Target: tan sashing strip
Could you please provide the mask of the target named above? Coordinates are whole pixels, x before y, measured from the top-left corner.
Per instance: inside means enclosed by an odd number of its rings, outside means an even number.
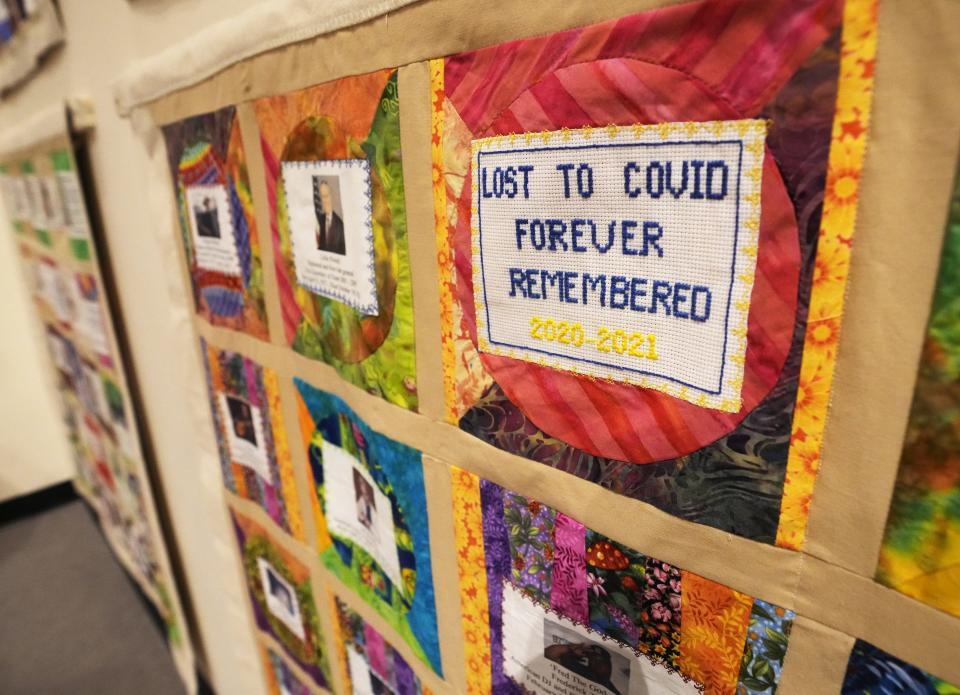
[[[944,226],[960,140],[960,99],[943,85],[954,83],[960,74],[960,34],[945,28],[960,26],[960,2],[931,0],[920,14],[908,2],[881,1],[873,118],[862,184],[858,226],[854,241],[847,297],[830,411],[825,429],[822,462],[811,506],[806,551],[869,578],[874,575],[900,456],[939,260]]]

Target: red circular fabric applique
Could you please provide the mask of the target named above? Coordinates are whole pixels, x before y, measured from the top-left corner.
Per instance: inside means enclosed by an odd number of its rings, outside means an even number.
[[[748,323],[747,347],[741,410],[735,414],[704,408],[650,389],[598,380],[513,359],[480,352],[482,363],[513,403],[544,432],[592,454],[642,464],[685,455],[710,443],[733,430],[768,393],[777,380],[789,350],[795,324],[800,258],[797,227],[793,206],[775,162],[768,149],[764,160],[759,249]],[[473,135],[479,138],[502,134],[596,126],[741,119],[748,117],[711,92],[708,86],[678,70],[631,59],[612,59],[572,65],[555,71],[520,94],[486,129]],[[477,337],[473,296],[470,219],[472,185],[468,179],[462,190],[454,238],[457,260],[458,298],[464,309],[464,320],[475,345]]]

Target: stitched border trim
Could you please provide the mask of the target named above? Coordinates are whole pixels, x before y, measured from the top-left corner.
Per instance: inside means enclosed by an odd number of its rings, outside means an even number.
[[[823,438],[837,354],[864,158],[870,121],[877,42],[877,20],[878,0],[845,0],[836,111],[833,125],[821,222],[793,423],[776,540],[776,546],[799,550],[804,545],[810,502],[822,452]]]
[[[726,121],[662,123],[647,125],[592,127],[502,135],[472,140],[472,178],[471,236],[473,283],[479,351],[521,360],[603,381],[626,383],[658,391],[702,407],[738,413],[742,406],[741,394],[747,345],[748,319],[758,251],[760,223],[761,187],[765,149],[766,121],[753,119]],[[551,351],[493,341],[490,333],[482,254],[481,203],[478,172],[481,153],[506,151],[512,147],[556,145],[556,149],[592,147],[639,147],[666,144],[688,145],[698,134],[716,140],[740,139],[742,161],[738,175],[737,212],[730,286],[727,296],[721,368],[717,391],[713,391],[687,383],[677,377],[600,361],[579,356],[558,355]],[[741,200],[749,205],[744,211],[739,208]],[[669,143],[669,138],[681,138],[676,143]]]

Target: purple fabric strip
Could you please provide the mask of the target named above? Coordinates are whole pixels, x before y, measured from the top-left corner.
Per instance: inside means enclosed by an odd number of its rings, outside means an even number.
[[[394,651],[393,656],[395,683],[398,695],[417,695],[418,690],[416,676],[406,661],[402,658],[398,652]]]
[[[261,481],[262,482],[263,504],[270,517],[282,528],[287,528],[285,521],[282,507],[279,501],[276,488]]]
[[[389,673],[387,669],[385,650],[385,646],[383,638],[377,631],[368,624],[364,622],[364,630],[367,653],[367,657],[370,668],[386,682],[389,682]]]
[[[264,408],[264,401],[261,397],[260,393],[261,389],[259,367],[251,360],[244,358],[244,373],[247,389],[246,395],[249,399],[251,404],[256,407],[262,409]],[[267,425],[267,413],[261,413],[265,421],[263,424]]]
[[[552,582],[554,521],[555,511],[551,508],[512,492],[505,491],[503,496],[504,518],[508,528],[508,536],[510,544],[512,569],[511,576],[513,584],[527,594],[545,603],[549,602],[550,587]]]
[[[589,619],[585,554],[585,536],[586,530],[583,524],[561,513],[557,513],[555,521],[555,540],[553,578],[550,600],[551,607],[562,615],[582,624],[589,624]]]
[[[493,483],[481,479],[480,485],[489,611],[492,692],[502,695],[521,695],[518,686],[503,673],[502,612],[503,581],[509,579],[511,570],[509,539],[503,513],[503,489]]]

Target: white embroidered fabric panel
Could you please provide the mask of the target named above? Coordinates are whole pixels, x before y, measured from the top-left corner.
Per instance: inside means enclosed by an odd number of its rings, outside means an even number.
[[[502,610],[503,672],[530,693],[545,695],[642,695],[649,693],[662,693],[674,695],[700,695],[697,684],[613,640],[607,639],[564,617],[549,611],[524,595],[509,582],[504,582]]]
[[[701,123],[673,123],[557,131],[495,137],[473,141],[472,166],[473,191],[472,250],[479,350],[518,359],[605,380],[655,389],[708,408],[732,412],[740,410],[747,323],[756,262],[766,122],[758,119]]]
[[[391,503],[359,461],[346,450],[323,439],[321,448],[324,481],[327,492],[324,511],[330,533],[354,542],[373,558],[398,589],[403,586]]]
[[[224,420],[229,450],[232,462],[252,470],[268,484],[275,484],[270,468],[263,425],[263,415],[262,410],[242,399],[219,392],[218,397],[220,407]]]
[[[378,310],[372,220],[372,199],[370,164],[365,158],[352,160],[294,161],[281,162],[281,170],[295,271],[299,284],[311,292],[339,301],[355,308],[365,315],[378,315]]]
[[[257,559],[263,593],[268,610],[276,617],[294,634],[302,641],[306,638],[298,599],[294,587],[281,576],[263,557]]]
[[[227,190],[223,184],[204,184],[186,187],[186,199],[190,221],[196,262],[200,268],[233,276],[242,275]]]

